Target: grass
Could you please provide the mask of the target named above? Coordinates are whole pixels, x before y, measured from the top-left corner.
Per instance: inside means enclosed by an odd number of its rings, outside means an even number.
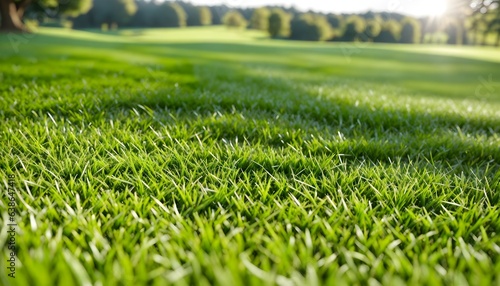
[[[1,197],[0,276],[1,285],[264,285],[402,285],[498,285],[500,281],[500,50],[488,48],[347,44],[328,44],[270,41],[258,33],[229,31],[218,27],[177,30],[135,30],[109,35],[92,32],[73,32],[45,28],[31,38],[0,37],[0,175],[3,193],[7,188],[9,175],[13,175],[17,192],[16,279],[7,277],[7,251],[8,196]]]

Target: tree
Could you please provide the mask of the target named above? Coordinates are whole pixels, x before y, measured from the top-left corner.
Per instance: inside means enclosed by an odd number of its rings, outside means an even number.
[[[192,4],[188,2],[180,1],[182,2],[176,2],[175,4],[180,6],[185,13],[186,17],[186,26],[200,26],[198,14],[197,7]]]
[[[401,27],[400,23],[395,20],[387,20],[389,21],[385,21],[382,25],[382,29],[379,35],[373,39],[375,42],[392,43],[398,43],[401,35]]]
[[[495,44],[497,47],[500,46],[500,11],[498,12],[497,13],[497,17],[494,18],[488,25],[488,30],[495,33],[496,35],[496,42]]]
[[[500,0],[476,0],[473,6],[473,10],[474,9],[471,23],[470,28],[477,31],[482,31],[483,35],[483,44],[485,44],[488,33],[494,33],[497,35],[497,39],[495,45],[498,46],[500,45]]]
[[[322,41],[327,40],[331,38],[333,33],[333,30],[330,24],[325,16],[321,15],[315,15],[313,19],[313,23],[317,32],[319,42],[320,41]]]
[[[250,25],[252,29],[254,29],[264,31],[268,31],[269,25],[270,10],[264,7],[254,10],[254,11],[251,18],[251,23]]]
[[[315,40],[316,35],[312,35],[317,31],[310,31],[315,29],[314,28],[310,20],[309,14],[304,14],[297,17],[295,17],[291,22],[291,30],[290,39],[297,40]]]
[[[153,25],[153,18],[158,5],[153,2],[141,0],[137,0],[136,3],[137,7],[137,11],[136,12],[133,16],[129,24],[134,27],[152,27]]]
[[[360,37],[364,38],[362,40],[368,41],[372,40],[379,35],[382,29],[381,23],[382,19],[376,20],[374,17],[374,19],[367,21],[366,27],[364,32],[362,36]]]
[[[453,44],[461,45],[465,43],[467,39],[466,34],[466,26],[465,28],[466,19],[476,12],[481,10],[483,5],[484,0],[456,0],[452,1],[449,1],[449,6],[445,15],[444,28],[445,31],[448,35],[448,43]],[[486,0],[491,2],[493,0]]]
[[[325,17],[311,14],[303,14],[298,17],[294,18],[291,22],[291,33],[290,38],[296,40],[317,41],[321,41],[325,40],[329,38],[331,34],[331,27]]]
[[[247,23],[250,22],[252,16],[255,9],[253,8],[241,8],[237,9],[247,21]]]
[[[338,15],[332,14],[331,13],[327,15],[327,20],[332,28],[337,29],[342,29],[344,25],[344,18],[340,15]]]
[[[454,45],[462,45],[463,41],[462,32],[462,28],[460,24],[455,21],[449,21],[444,28],[444,32],[445,32],[448,38],[447,40],[447,44]]]
[[[137,10],[137,6],[134,0],[97,0],[99,1],[94,1],[94,5],[90,13],[94,13],[94,18],[98,25],[105,24],[109,26],[116,25],[121,25],[125,23],[129,20],[131,16],[135,14]]]
[[[198,13],[200,25],[204,26],[211,25],[212,23],[212,15],[211,10],[207,7],[203,6],[198,8]]]
[[[466,28],[471,31],[472,35],[471,37],[472,41],[471,40],[472,44],[474,44],[485,43],[487,36],[488,31],[489,33],[488,24],[488,20],[484,15],[480,14],[475,14],[470,17],[469,17],[467,22],[466,23]],[[481,36],[482,34],[482,40],[480,40],[479,36]]]
[[[413,18],[408,17],[404,19],[403,20],[401,24],[402,24],[401,36],[400,42],[403,43],[408,43],[417,44],[421,42],[422,33],[421,30],[421,26],[420,22]]]
[[[465,41],[465,37],[464,36],[466,31],[465,27],[465,23],[462,21],[465,21],[465,18],[460,18],[448,17],[443,23],[444,28],[441,29],[448,35],[448,44],[462,45]]]
[[[364,19],[359,16],[355,15],[349,17],[346,21],[346,27],[343,35],[341,38],[342,41],[354,41],[359,40],[359,36],[363,33],[366,27],[366,23]]]
[[[290,26],[291,18],[290,14],[287,13],[281,9],[274,9],[271,13],[271,14],[269,18],[269,24],[268,31],[272,38],[283,37],[288,37],[290,34]]]
[[[0,0],[0,12],[1,22],[0,31],[27,32],[27,29],[22,21],[22,19],[27,8],[34,4],[46,7],[57,8],[58,13],[72,16],[76,16],[82,13],[89,11],[92,6],[92,0]]]
[[[328,40],[333,40],[337,37],[339,37],[344,34],[345,24],[344,16],[332,14],[330,13],[331,14],[327,14],[326,18],[328,22],[332,29],[331,30],[330,39]]]
[[[210,25],[212,22],[212,13],[208,7],[199,7],[187,2],[177,2],[181,7],[184,11],[186,15],[186,26],[195,26]]]
[[[212,24],[217,25],[223,24],[223,16],[232,9],[225,5],[220,5],[218,6],[210,6],[210,8],[212,16]]]
[[[235,28],[246,28],[248,24],[246,20],[241,13],[235,10],[234,10],[227,12],[224,16],[222,20],[224,24],[225,25],[230,28],[232,27]]]
[[[185,27],[186,25],[187,16],[185,12],[182,7],[178,4],[174,2],[175,3],[170,3],[164,2],[157,7],[153,16],[153,27]]]

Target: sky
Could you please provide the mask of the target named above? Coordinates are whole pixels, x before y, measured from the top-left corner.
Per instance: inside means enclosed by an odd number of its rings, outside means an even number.
[[[190,0],[193,4],[207,5],[225,4],[229,6],[240,7],[254,7],[270,5],[290,6],[294,5],[297,8],[303,10],[310,10],[325,12],[343,13],[373,11],[385,11],[396,12],[420,17],[423,16],[438,16],[442,14],[446,11],[446,6],[447,0]]]

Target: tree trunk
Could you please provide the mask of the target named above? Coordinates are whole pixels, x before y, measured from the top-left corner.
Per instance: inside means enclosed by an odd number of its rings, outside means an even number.
[[[18,11],[15,3],[11,0],[0,0],[0,9],[1,21],[0,32],[3,32],[7,31],[12,32],[27,32],[27,30],[21,19],[24,12],[24,4],[19,7],[23,7],[22,11]]]
[[[16,7],[18,16],[22,21],[22,19],[27,8],[30,4],[31,4],[32,0],[25,0],[21,2],[17,2]]]

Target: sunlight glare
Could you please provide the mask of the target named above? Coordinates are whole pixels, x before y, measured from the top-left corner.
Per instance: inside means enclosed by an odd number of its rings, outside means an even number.
[[[414,13],[420,15],[425,16],[429,16],[438,17],[444,15],[447,11],[448,7],[447,2],[446,0],[422,0],[415,3],[415,9]]]

